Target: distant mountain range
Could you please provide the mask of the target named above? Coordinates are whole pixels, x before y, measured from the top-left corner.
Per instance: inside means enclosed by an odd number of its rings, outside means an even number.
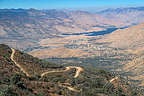
[[[144,11],[144,7],[130,7],[126,8],[117,8],[113,9],[115,8],[111,8],[104,10],[103,10],[97,13],[100,14],[106,13],[110,12],[121,13],[127,12],[130,11],[128,12],[135,11]]]
[[[56,9],[50,10],[46,10],[26,9],[0,9],[0,43],[5,43],[11,46],[17,47],[18,48],[22,50],[26,50],[28,48],[33,48],[33,46],[38,46],[38,42],[42,39],[55,37],[64,33],[75,33],[90,32],[94,31],[103,30],[109,27],[122,27],[122,28],[137,24],[144,22],[144,12],[143,7],[139,7],[135,8],[127,8],[109,9],[96,13],[91,13],[83,11],[78,11],[58,10],[54,10]]]
[[[104,16],[104,18],[109,18],[111,21],[111,19],[118,22],[120,23],[118,24],[123,23],[125,25],[126,24],[130,25],[134,25],[140,23],[144,21],[143,17],[144,15],[144,7],[131,7],[129,8],[124,8],[110,9],[104,10],[100,12],[98,12],[98,14]]]

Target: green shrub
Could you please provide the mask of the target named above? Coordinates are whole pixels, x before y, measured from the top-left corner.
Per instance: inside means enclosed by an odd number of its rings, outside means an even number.
[[[17,74],[13,75],[10,79],[11,84],[17,84],[21,79],[21,75]]]
[[[1,88],[0,89],[0,96],[18,96],[15,92],[14,93],[11,86],[7,86],[9,87]]]
[[[40,92],[35,96],[45,96],[44,93]]]

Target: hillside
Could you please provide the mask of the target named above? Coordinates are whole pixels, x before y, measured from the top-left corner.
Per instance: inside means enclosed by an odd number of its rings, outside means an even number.
[[[0,47],[0,95],[3,96],[79,96],[80,94],[83,96],[119,96],[123,95],[124,96],[142,96],[140,92],[136,89],[129,85],[125,79],[124,78],[113,75],[109,72],[103,70],[92,68],[86,67],[88,68],[73,66],[64,66],[55,64],[48,62],[43,61],[37,58],[35,58],[29,55],[9,47],[6,45],[1,44]]]
[[[113,32],[110,34],[104,36],[104,38],[100,39],[99,42],[104,42],[102,43],[106,42],[110,44],[107,45],[110,47],[118,48],[127,49],[138,49],[143,48],[144,44],[144,37],[143,39],[144,35],[144,29],[143,31],[144,26],[144,23],[142,23],[128,28],[122,29],[117,30]]]
[[[100,43],[106,43],[106,42],[108,43],[102,46],[108,47],[119,48],[123,50],[123,52],[125,51],[124,55],[125,54],[126,56],[124,57],[127,62],[126,61],[123,65],[122,71],[125,72],[129,73],[129,77],[134,80],[140,81],[138,85],[142,87],[143,85],[144,79],[143,81],[144,72],[143,74],[144,67],[143,69],[144,59],[144,53],[143,55],[144,51],[144,32],[143,27],[144,29],[144,23],[142,23],[128,28],[122,29],[117,30],[113,32],[110,34],[103,36],[103,38],[99,40],[96,41]],[[119,53],[118,56],[121,56]],[[122,60],[121,62],[123,62]]]
[[[136,82],[138,86],[142,87],[143,89],[144,83],[144,78],[143,80],[144,74],[144,67],[143,69],[144,61],[144,53],[143,55],[144,51],[141,51],[141,53],[137,53],[137,57],[136,55],[135,58],[131,61],[124,65],[123,69],[124,71],[129,73],[130,74],[129,77],[130,78],[133,80],[137,81],[139,82]]]
[[[57,57],[61,58],[74,57],[83,57],[88,55],[88,53],[84,51],[76,49],[70,49],[63,47],[59,47],[61,48],[54,48],[50,50],[47,49],[43,50],[38,50],[30,52],[29,54],[31,54],[36,57],[43,58],[48,58]]]

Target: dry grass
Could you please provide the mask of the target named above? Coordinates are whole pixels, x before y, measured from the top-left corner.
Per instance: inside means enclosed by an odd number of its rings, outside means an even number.
[[[69,49],[64,47],[60,47],[60,48],[47,49],[34,51],[30,52],[30,54],[36,57],[43,58],[60,57],[58,58],[76,57],[83,57],[88,56],[88,52],[83,51],[78,49]]]

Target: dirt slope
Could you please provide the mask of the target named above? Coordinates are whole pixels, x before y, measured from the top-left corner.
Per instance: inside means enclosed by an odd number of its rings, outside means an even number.
[[[30,54],[36,57],[43,58],[47,58],[56,57],[60,58],[75,57],[83,57],[88,55],[88,52],[83,51],[79,49],[70,49],[63,47],[61,47],[59,48],[48,49],[40,50],[33,51],[28,54]]]
[[[120,29],[115,31],[110,34],[104,36],[104,38],[99,40],[99,42],[104,42],[111,43],[107,46],[118,48],[116,47],[120,48],[124,48],[128,49],[129,48],[133,49],[140,48],[144,46],[144,37],[143,39],[144,35],[144,23],[134,26],[124,29]]]

